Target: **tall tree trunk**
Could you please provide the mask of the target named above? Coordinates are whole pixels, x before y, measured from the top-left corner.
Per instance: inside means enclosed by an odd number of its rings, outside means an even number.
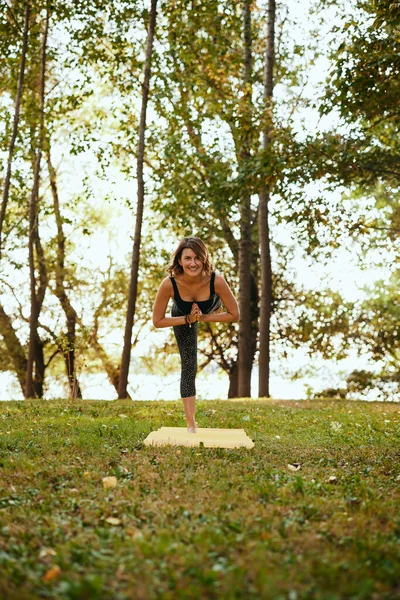
[[[48,277],[44,253],[39,234],[39,224],[37,219],[35,234],[35,247],[37,259],[37,265],[39,277],[39,281],[36,293],[37,313],[40,314],[46,291],[48,284]],[[43,398],[43,390],[45,373],[44,350],[44,344],[40,338],[37,329],[36,332],[34,350],[34,355],[35,373],[33,385],[34,385],[34,395],[39,398]]]
[[[270,183],[265,183],[260,191],[259,196],[259,212],[258,216],[259,226],[260,257],[261,269],[261,292],[259,332],[260,338],[259,363],[259,397],[267,397],[271,394],[269,389],[270,367],[270,323],[272,308],[272,276],[270,242],[269,209],[269,201],[271,189]],[[264,89],[265,111],[262,150],[266,153],[271,144],[272,122],[273,76],[274,58],[274,43],[275,15],[276,11],[275,0],[268,0],[267,42],[264,69]]]
[[[68,381],[70,397],[74,399],[78,398],[82,398],[82,394],[76,373],[75,364],[76,330],[77,314],[68,297],[65,288],[65,235],[63,229],[63,221],[60,210],[56,173],[51,160],[50,142],[47,142],[46,155],[53,200],[54,214],[56,222],[57,232],[57,256],[55,270],[55,277],[56,281],[55,292],[65,314],[67,327],[67,346],[62,348]]]
[[[43,398],[44,388],[45,371],[44,352],[44,344],[36,330],[34,355],[35,373],[34,380],[33,382],[34,396],[38,398]]]
[[[151,7],[147,38],[146,53],[146,58],[144,72],[144,80],[142,88],[142,103],[139,130],[139,136],[137,152],[137,175],[138,195],[134,241],[132,256],[130,282],[126,323],[124,339],[124,344],[121,362],[118,398],[126,398],[130,358],[131,354],[131,343],[137,293],[138,274],[140,255],[141,232],[143,215],[144,199],[144,189],[143,170],[145,143],[146,117],[149,89],[151,70],[151,62],[156,18],[157,0],[151,0]]]
[[[239,305],[240,311],[238,357],[238,397],[251,397],[251,375],[252,367],[251,344],[251,218],[250,193],[246,188],[242,196],[240,208],[240,219],[239,266]],[[245,0],[243,9],[244,59],[243,81],[244,99],[244,112],[242,128],[240,167],[245,168],[246,163],[250,156],[251,108],[252,102],[251,98],[252,52],[251,13],[251,0]]]
[[[39,124],[34,169],[33,185],[29,205],[29,242],[28,240],[29,254],[30,286],[31,296],[30,327],[28,357],[26,385],[26,398],[34,397],[33,374],[33,368],[35,353],[38,320],[39,316],[39,305],[36,290],[36,284],[34,251],[35,241],[37,236],[38,201],[41,157],[44,135],[44,114],[45,92],[46,53],[47,45],[47,40],[49,25],[49,10],[47,10],[43,35],[41,53],[40,81],[39,90]]]
[[[23,42],[21,52],[21,58],[14,113],[13,128],[9,149],[6,175],[4,185],[3,195],[0,216],[0,259],[1,261],[2,241],[2,237],[3,225],[8,201],[11,178],[11,172],[12,162],[16,140],[18,129],[22,92],[25,73],[25,67],[28,43],[30,8],[30,3],[26,3],[23,36]]]
[[[228,399],[231,398],[235,398],[239,397],[238,388],[238,363],[236,360],[233,364],[231,369],[229,373],[229,380]]]

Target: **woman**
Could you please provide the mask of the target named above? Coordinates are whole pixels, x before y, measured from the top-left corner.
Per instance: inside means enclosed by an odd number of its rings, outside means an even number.
[[[237,302],[224,278],[213,270],[208,250],[201,239],[193,237],[187,237],[182,239],[172,256],[168,271],[170,275],[163,280],[156,296],[153,311],[153,323],[156,328],[173,327],[181,358],[181,378],[180,389],[189,432],[196,433],[197,424],[195,420],[195,403],[196,397],[195,380],[197,368],[197,342],[198,322],[235,322],[239,320],[239,311]],[[170,297],[173,299],[171,317],[165,315]],[[220,309],[222,303],[227,312],[214,312]]]

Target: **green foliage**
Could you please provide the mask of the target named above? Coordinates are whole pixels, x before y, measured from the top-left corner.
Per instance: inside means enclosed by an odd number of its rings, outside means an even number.
[[[393,393],[398,394],[398,379],[395,364],[398,355],[397,262],[395,258],[399,249],[399,191],[400,173],[399,168],[400,148],[398,138],[399,112],[399,42],[397,33],[400,20],[399,4],[373,0],[355,0],[349,13],[347,3],[342,15],[342,22],[331,29],[338,39],[331,54],[333,61],[327,84],[325,99],[320,108],[322,115],[334,109],[338,111],[347,128],[347,133],[330,133],[317,141],[316,150],[321,153],[321,174],[329,176],[334,188],[336,180],[350,190],[346,195],[355,207],[352,223],[348,222],[351,233],[362,245],[361,264],[368,266],[377,261],[393,274],[386,280],[378,282],[366,291],[367,299],[353,310],[347,324],[349,337],[358,347],[360,353],[368,353],[377,364],[378,371],[357,371],[349,376],[344,394],[367,392],[374,388],[384,397]],[[370,218],[361,211],[366,198],[370,198],[375,208]],[[357,206],[361,209],[356,217]]]
[[[399,114],[397,109],[400,90],[398,75],[400,68],[400,47],[397,33],[400,22],[400,10],[398,4],[385,2],[381,0],[358,0],[355,4],[356,14],[345,22],[343,26],[335,28],[338,33],[345,32],[346,36],[335,52],[335,62],[327,94],[329,101],[335,105],[346,120],[351,120],[374,126],[384,124],[390,129],[394,125],[398,124]]]

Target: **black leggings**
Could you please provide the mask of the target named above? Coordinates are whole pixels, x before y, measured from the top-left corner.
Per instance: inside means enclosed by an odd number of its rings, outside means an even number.
[[[195,381],[197,369],[197,345],[198,323],[196,322],[190,326],[186,324],[173,327],[181,358],[181,375],[180,388],[181,398],[191,397],[196,395]],[[182,312],[173,304],[171,314],[173,317],[182,316]]]

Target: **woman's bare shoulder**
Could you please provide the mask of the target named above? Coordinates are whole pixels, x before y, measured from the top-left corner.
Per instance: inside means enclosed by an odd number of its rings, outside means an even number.
[[[217,292],[222,289],[225,289],[227,285],[227,284],[224,277],[219,273],[217,272],[215,272],[215,279],[214,281],[215,289]]]
[[[166,276],[161,283],[160,288],[159,288],[161,292],[171,294],[169,295],[173,294],[173,285],[171,280],[169,276]]]

